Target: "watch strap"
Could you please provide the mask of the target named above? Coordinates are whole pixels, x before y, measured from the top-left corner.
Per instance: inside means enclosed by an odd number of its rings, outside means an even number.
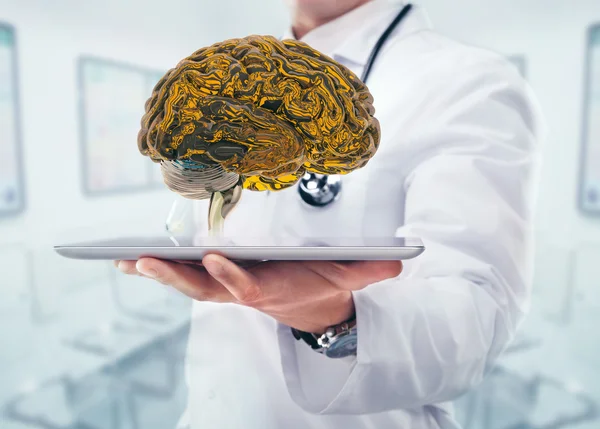
[[[298,330],[294,328],[290,328],[296,340],[302,340],[310,346],[314,350],[320,353],[324,353],[329,346],[329,345],[334,343],[340,335],[350,333],[352,329],[356,326],[356,314],[351,318],[337,325],[334,325],[326,329],[326,330],[323,334],[319,335]]]
[[[313,350],[317,350],[321,348],[315,335],[310,333],[297,330],[293,328],[291,328],[293,334],[296,340],[302,340],[310,346]]]

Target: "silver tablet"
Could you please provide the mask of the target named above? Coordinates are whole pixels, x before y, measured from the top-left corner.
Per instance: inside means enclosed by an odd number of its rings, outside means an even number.
[[[404,260],[416,257],[426,249],[419,238],[385,237],[359,238],[240,238],[232,239],[228,238],[206,237],[193,243],[189,240],[163,238],[128,238],[60,245],[53,247],[61,255],[73,259],[124,260],[137,260],[143,257],[150,257],[169,260],[201,260],[206,254],[217,253],[234,260],[249,260],[253,261],[276,260]]]

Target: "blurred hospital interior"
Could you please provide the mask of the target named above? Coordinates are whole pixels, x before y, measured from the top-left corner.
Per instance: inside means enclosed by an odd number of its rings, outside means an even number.
[[[187,298],[150,280],[120,274],[110,262],[78,261],[58,257],[51,246],[59,243],[126,235],[161,235],[174,195],[163,186],[158,168],[138,154],[136,138],[145,102],[157,80],[178,61],[199,48],[224,39],[255,34],[282,35],[290,21],[284,0],[169,0],[0,0],[0,265],[0,429],[65,429],[84,428],[163,429],[174,427],[186,404],[184,362],[191,304]],[[543,146],[535,228],[536,248],[531,312],[517,337],[480,387],[456,400],[456,415],[465,429],[600,429],[600,154],[600,0],[420,0],[415,3],[425,7],[436,30],[451,37],[499,52],[519,68],[538,96],[549,130]]]

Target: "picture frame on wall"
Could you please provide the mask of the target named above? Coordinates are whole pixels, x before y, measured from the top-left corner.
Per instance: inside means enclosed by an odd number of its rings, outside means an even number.
[[[140,191],[160,188],[163,183],[158,181],[156,171],[159,167],[148,158],[141,155],[137,145],[137,137],[140,127],[140,121],[144,113],[144,106],[158,80],[163,76],[163,72],[107,59],[90,56],[81,56],[78,61],[78,82],[82,177],[84,194],[91,196]]]
[[[578,207],[581,212],[587,215],[600,216],[600,22],[589,27],[587,34],[584,73],[584,82],[582,132],[580,160],[580,171],[578,195]]]
[[[0,168],[0,218],[17,215],[25,210],[25,188],[21,125],[18,63],[16,30],[12,25],[0,22],[0,159],[2,159],[2,168]]]

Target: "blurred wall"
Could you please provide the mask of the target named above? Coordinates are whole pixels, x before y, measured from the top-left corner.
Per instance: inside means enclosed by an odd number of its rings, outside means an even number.
[[[278,34],[285,26],[286,13],[282,5],[263,11],[252,10],[252,2],[191,0],[169,2],[152,0],[63,1],[24,0],[16,1],[0,0],[0,20],[16,26],[19,60],[22,122],[28,208],[23,215],[0,222],[0,242],[28,240],[41,245],[53,244],[57,231],[98,225],[98,222],[123,221],[126,217],[144,225],[162,225],[170,203],[168,192],[124,193],[116,196],[87,198],[82,195],[76,84],[76,58],[81,54],[93,55],[160,70],[174,66],[180,59],[201,47],[224,38],[258,32]]]

